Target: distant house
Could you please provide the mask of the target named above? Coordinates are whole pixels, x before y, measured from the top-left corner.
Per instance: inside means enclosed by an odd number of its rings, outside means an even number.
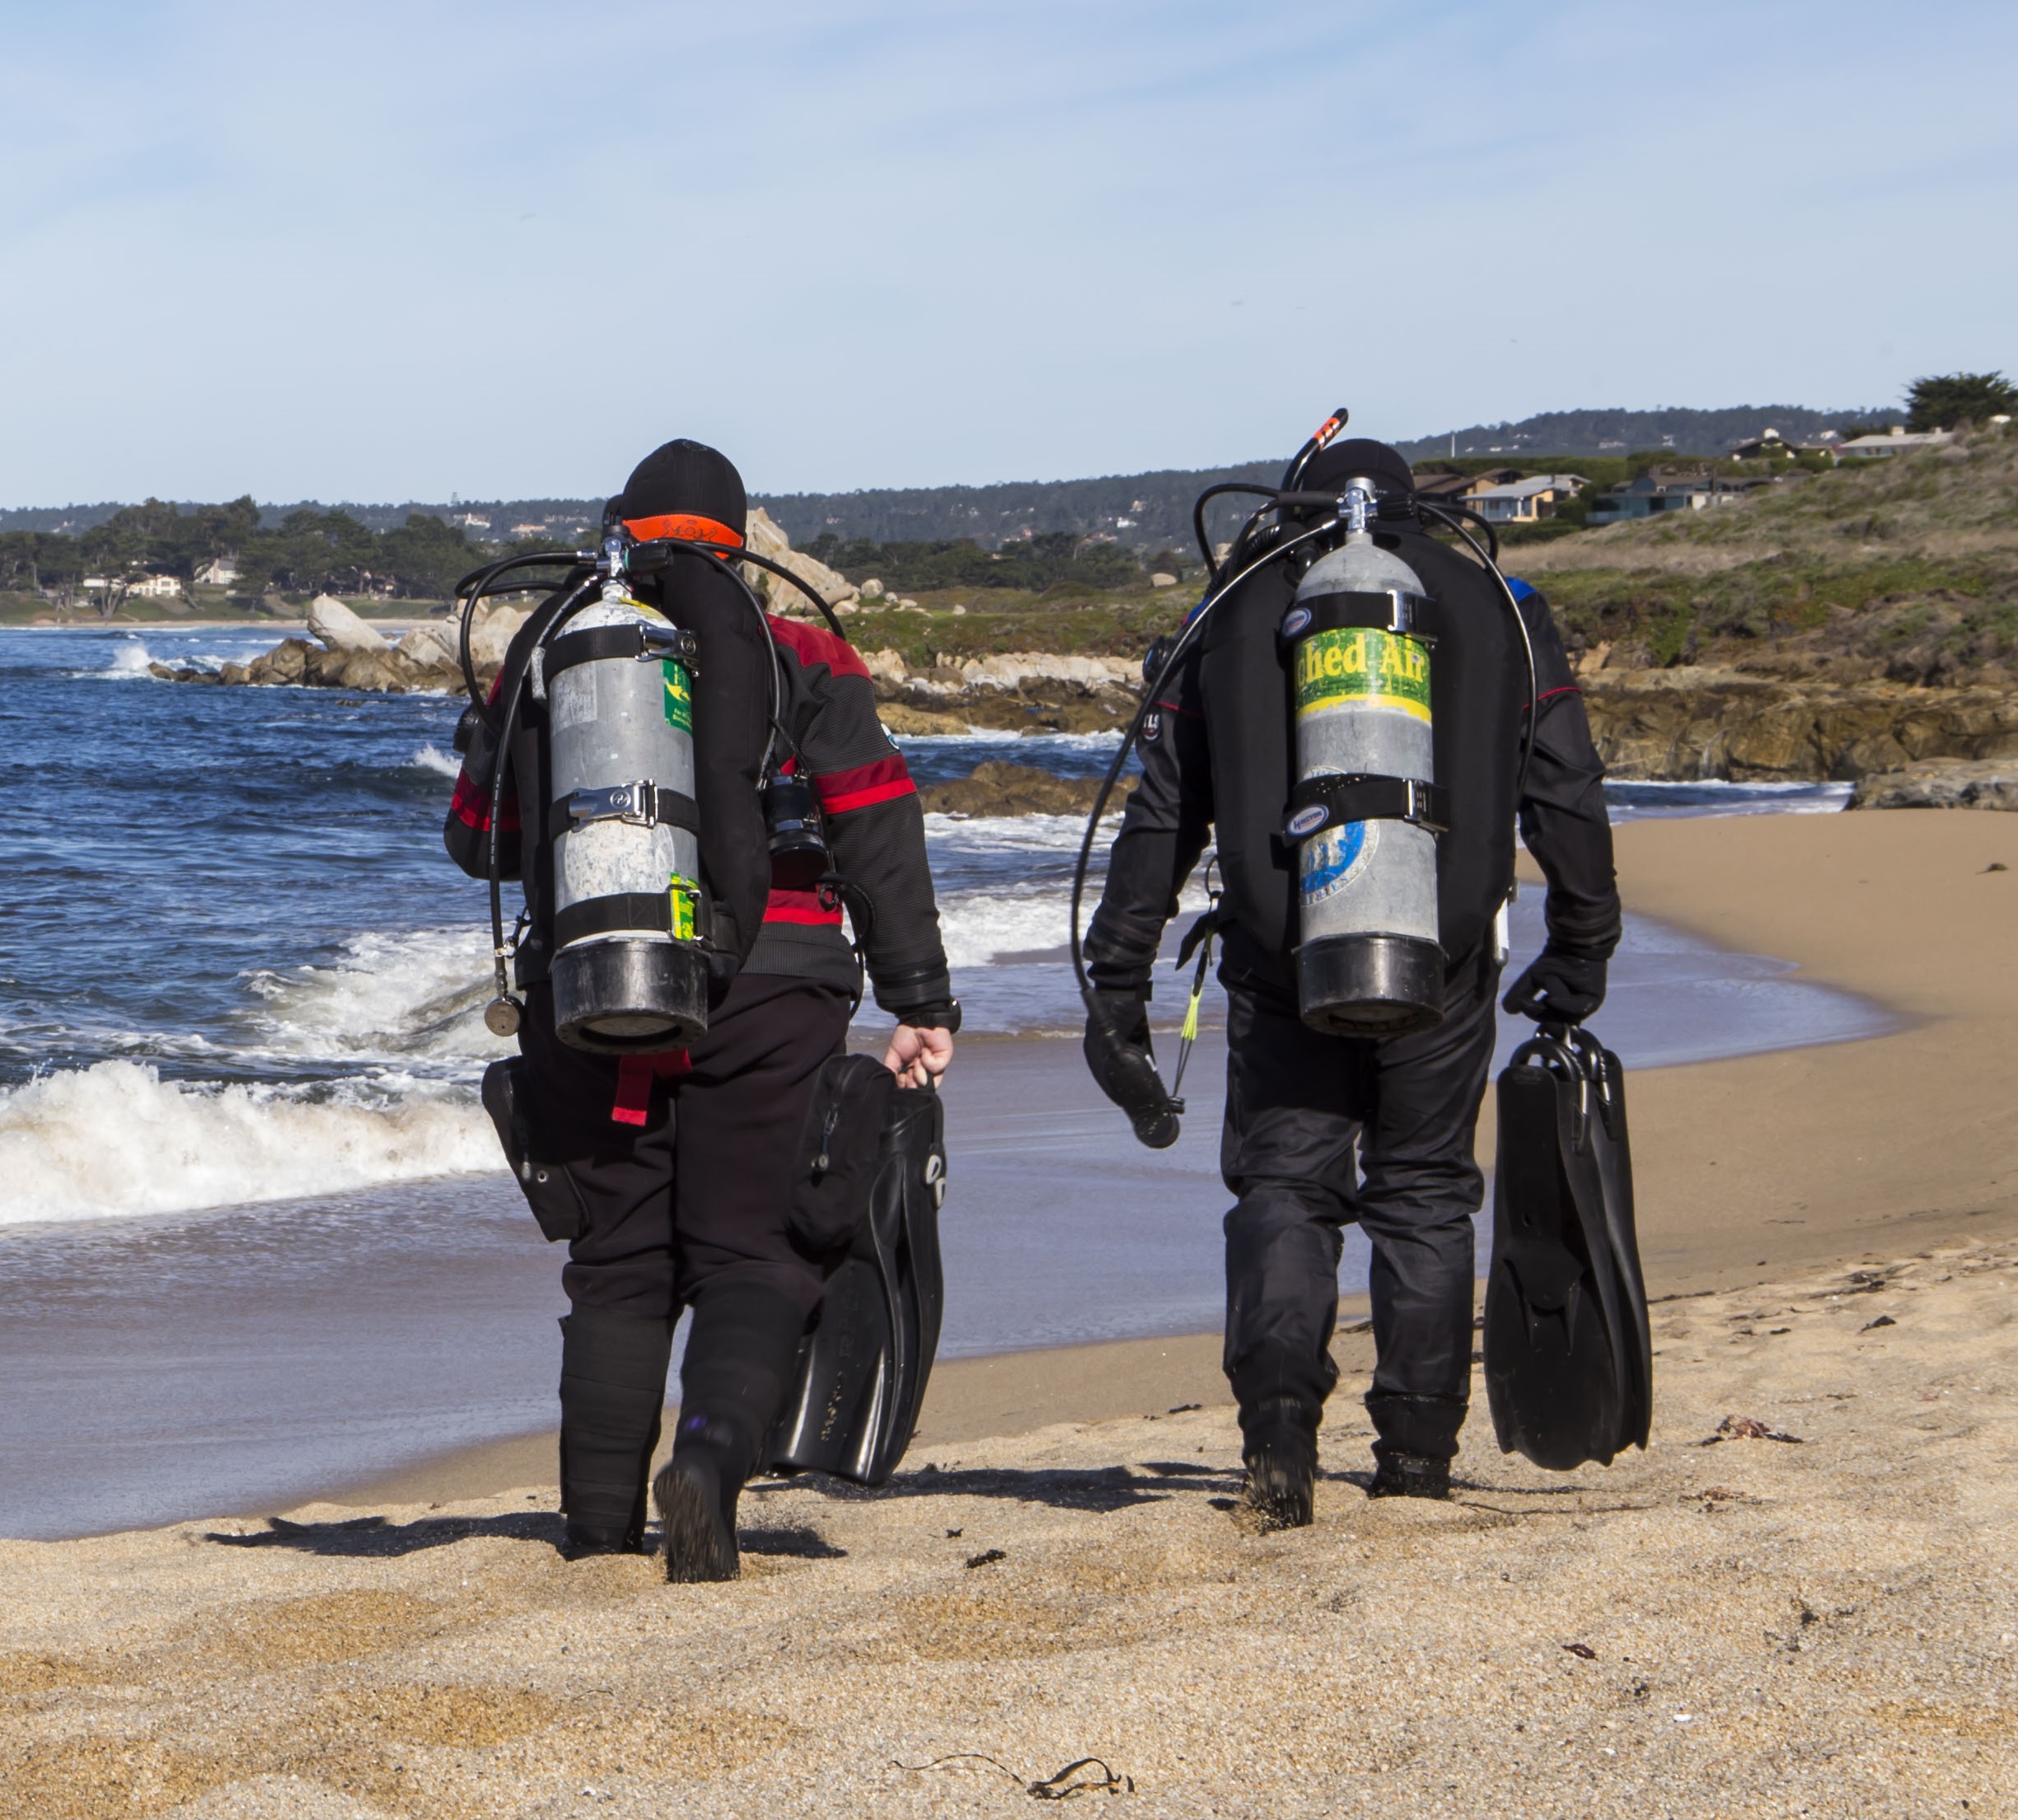
[[[240,577],[236,556],[224,555],[211,559],[197,569],[193,578],[197,585],[228,587],[236,584]]]
[[[523,522],[512,526],[509,531],[513,537],[518,539],[544,536],[546,533],[546,526],[544,522]]]
[[[1593,500],[1588,522],[1593,527],[1677,511],[1707,508],[1713,502],[1713,482],[1708,476],[1679,476],[1655,470],[1603,493]]]
[[[1955,440],[1954,433],[1939,430],[1925,433],[1911,433],[1894,425],[1888,434],[1857,437],[1840,444],[1837,451],[1842,459],[1888,458],[1911,450],[1948,445]]]
[[[1478,488],[1464,498],[1463,503],[1491,523],[1533,523],[1554,516],[1559,507],[1590,484],[1582,477],[1569,474],[1529,477]]]
[[[491,526],[491,520],[487,517],[472,512],[464,512],[452,517],[450,522],[474,530],[489,530]]]
[[[1473,484],[1476,477],[1461,473],[1414,473],[1411,478],[1417,497],[1438,503],[1449,503],[1458,500]]]
[[[1787,442],[1775,428],[1767,427],[1758,437],[1736,445],[1731,453],[1739,460],[1790,458],[1803,455],[1835,454],[1839,439],[1835,431],[1825,432],[1817,442],[1800,444]]]
[[[127,592],[130,596],[157,598],[179,597],[182,592],[182,584],[179,578],[172,574],[156,574],[144,577],[129,582]]]

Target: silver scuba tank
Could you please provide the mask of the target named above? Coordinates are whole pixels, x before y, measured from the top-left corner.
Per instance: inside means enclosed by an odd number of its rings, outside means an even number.
[[[708,971],[697,929],[701,896],[691,682],[695,639],[631,595],[619,574],[604,582],[600,601],[576,615],[543,653],[553,783],[555,955],[550,969],[557,1035],[574,1047],[610,1054],[684,1048],[706,1029]]]
[[[1281,629],[1293,657],[1296,779],[1285,836],[1294,843],[1300,938],[1296,951],[1299,1014],[1313,1029],[1345,1036],[1390,1036],[1434,1025],[1442,1018],[1444,957],[1439,942],[1436,838],[1449,818],[1435,779],[1430,682],[1432,639],[1423,622],[1428,601],[1414,569],[1375,544],[1368,529],[1374,484],[1360,480],[1347,484],[1348,531],[1345,543],[1318,560],[1302,579]]]

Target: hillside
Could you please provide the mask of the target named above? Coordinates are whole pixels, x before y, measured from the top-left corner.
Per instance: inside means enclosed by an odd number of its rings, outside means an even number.
[[[1716,664],[1758,675],[1847,683],[1879,679],[1923,685],[1969,680],[2011,683],[2018,670],[2018,438],[1988,430],[1940,450],[1853,465],[1755,494],[1737,504],[1632,522],[1508,552],[1509,564],[1547,592],[1569,639],[1594,669]]]
[[[1823,410],[1790,404],[1709,409],[1664,409],[1650,411],[1588,409],[1543,413],[1517,422],[1474,425],[1396,445],[1413,462],[1440,456],[1498,454],[1517,459],[1552,456],[1592,457],[1641,450],[1671,450],[1679,454],[1721,456],[1770,425],[1791,442],[1816,440],[1824,431],[1877,421],[1903,421],[1905,414],[1895,408]]]

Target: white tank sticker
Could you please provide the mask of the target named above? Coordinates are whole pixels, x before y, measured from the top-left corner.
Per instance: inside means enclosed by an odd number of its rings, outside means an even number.
[[[1303,844],[1299,857],[1299,889],[1300,901],[1306,906],[1322,902],[1342,891],[1365,871],[1378,846],[1378,824],[1352,821],[1328,830]]]
[[[578,665],[569,670],[549,687],[550,727],[555,731],[594,722],[598,717],[597,675],[598,665],[592,662]]]

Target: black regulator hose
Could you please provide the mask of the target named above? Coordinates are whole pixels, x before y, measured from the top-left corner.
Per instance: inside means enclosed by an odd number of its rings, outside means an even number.
[[[506,962],[509,952],[505,943],[503,922],[500,821],[506,774],[510,763],[509,737],[520,711],[526,680],[540,653],[557,628],[586,605],[592,589],[599,592],[602,577],[592,573],[569,591],[536,636],[503,704],[504,711],[497,732],[489,811],[488,873],[497,1004],[514,1008],[512,1029],[493,1031],[500,1036],[515,1033],[517,1002],[511,998]],[[528,856],[523,851],[524,836],[522,830],[522,869]]]
[[[1210,545],[1205,520],[1205,508],[1210,501],[1222,495],[1240,494],[1262,496],[1273,502],[1278,489],[1257,484],[1230,482],[1215,484],[1205,489],[1196,500],[1192,513],[1195,534],[1210,579],[1216,584],[1220,568]]]
[[[1492,547],[1490,555],[1465,527],[1458,512],[1419,499],[1418,510],[1438,519],[1463,539],[1493,577],[1511,614],[1523,644],[1529,685],[1516,793],[1516,804],[1526,796],[1536,737],[1538,716],[1538,675],[1533,642],[1518,601],[1496,560],[1498,542],[1489,525],[1476,513],[1463,512],[1461,516],[1476,518],[1486,528]]]
[[[471,649],[474,610],[480,601],[493,591],[492,583],[508,572],[522,568],[566,565],[572,568],[594,563],[594,554],[569,550],[520,554],[486,565],[466,575],[456,583],[452,597],[464,601],[460,620],[458,654],[466,690],[480,719],[495,739],[499,735],[499,725],[493,721],[475,669]]]
[[[1169,649],[1156,676],[1146,685],[1140,703],[1107,771],[1090,812],[1075,867],[1070,906],[1070,957],[1083,998],[1094,990],[1085,967],[1079,925],[1084,891],[1099,823],[1127,759],[1156,700],[1215,606],[1234,588],[1271,563],[1285,557],[1303,545],[1338,528],[1341,522],[1336,515],[1256,558],[1223,584],[1215,586],[1202,600]]]

